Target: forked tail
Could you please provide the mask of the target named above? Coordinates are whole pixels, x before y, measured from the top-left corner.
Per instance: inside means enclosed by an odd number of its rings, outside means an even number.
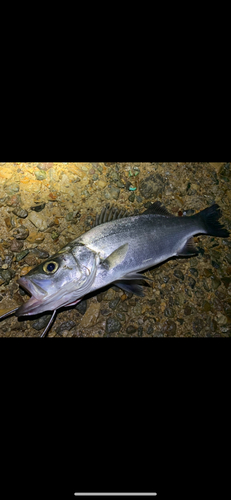
[[[214,204],[198,213],[197,215],[200,219],[206,232],[206,234],[213,236],[222,237],[228,237],[230,233],[227,230],[219,221],[219,218],[222,216],[221,211],[218,204]]]

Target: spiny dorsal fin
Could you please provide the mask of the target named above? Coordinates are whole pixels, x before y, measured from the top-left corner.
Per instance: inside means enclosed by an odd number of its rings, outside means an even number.
[[[175,217],[175,215],[174,215],[168,211],[164,205],[162,205],[160,201],[155,201],[144,213],[143,211],[142,215],[150,214],[163,215],[170,217]]]
[[[112,220],[116,220],[121,218],[128,217],[129,215],[126,210],[124,211],[123,209],[119,210],[118,208],[113,206],[111,208],[109,203],[102,209],[101,213],[96,216],[95,222],[96,223],[92,226],[95,227],[102,224],[103,223],[108,222]]]

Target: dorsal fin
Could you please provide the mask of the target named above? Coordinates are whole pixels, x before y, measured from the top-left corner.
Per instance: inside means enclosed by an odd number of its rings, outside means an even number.
[[[141,214],[144,215],[149,214],[164,215],[170,217],[175,217],[173,214],[168,211],[164,205],[162,205],[160,201],[156,201],[145,211]]]
[[[116,220],[121,218],[128,217],[129,215],[126,209],[125,212],[123,209],[119,210],[118,208],[113,206],[111,208],[109,203],[102,209],[101,213],[96,216],[95,222],[96,223],[92,226],[95,227],[102,224],[103,223],[108,222],[112,220]]]
[[[96,216],[95,222],[92,227],[95,227],[109,221],[114,220],[115,220],[127,217],[132,216],[132,214],[128,214],[127,210],[119,209],[117,207],[111,206],[110,208],[110,204],[107,204],[101,211],[101,213]],[[168,211],[164,205],[162,205],[160,201],[156,201],[146,210],[141,214],[140,215],[154,214],[158,215],[162,215],[170,217],[175,217],[175,215],[174,215]]]

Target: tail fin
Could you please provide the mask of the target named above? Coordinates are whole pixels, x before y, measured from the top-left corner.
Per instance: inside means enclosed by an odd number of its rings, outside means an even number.
[[[229,236],[229,232],[221,225],[218,219],[221,217],[221,211],[218,204],[215,204],[203,210],[197,214],[200,218],[203,224],[204,229],[206,230],[206,234],[208,234],[212,236],[223,237],[227,237]]]

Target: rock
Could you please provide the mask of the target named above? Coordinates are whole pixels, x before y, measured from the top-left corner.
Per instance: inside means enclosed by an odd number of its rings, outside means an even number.
[[[144,327],[140,326],[139,325],[138,330],[137,332],[139,337],[141,337],[143,334],[143,328]]]
[[[200,332],[204,327],[204,323],[202,319],[198,317],[193,321],[193,329],[195,333],[200,333]]]
[[[34,248],[30,250],[30,253],[41,259],[45,259],[49,258],[49,254],[46,250],[37,248]]]
[[[174,309],[173,309],[169,307],[167,307],[164,312],[165,316],[172,318],[175,316],[175,312]]]
[[[181,270],[177,269],[174,271],[174,274],[177,278],[182,280],[183,281],[184,279],[184,275]]]
[[[96,302],[92,302],[90,306],[87,310],[82,319],[80,324],[81,328],[86,328],[91,326],[91,327],[95,325],[97,321],[99,315],[100,307],[100,303]]]
[[[126,319],[126,317],[124,313],[120,312],[119,312],[116,314],[117,318],[121,321],[125,321]]]
[[[106,333],[112,333],[119,332],[122,326],[118,319],[113,317],[111,317],[106,320]]]
[[[16,255],[16,260],[17,262],[21,261],[25,256],[26,258],[26,256],[29,252],[29,250],[24,250],[22,251]]]
[[[16,239],[13,239],[12,243],[11,241],[10,250],[13,252],[17,252],[21,250],[23,248],[24,244],[23,242]]]
[[[198,276],[198,272],[197,269],[193,268],[190,268],[189,270],[191,274],[193,274],[196,278]]]
[[[135,200],[135,193],[134,193],[130,194],[130,196],[128,198],[128,199],[130,202],[134,202]]]
[[[9,283],[14,276],[15,276],[15,272],[13,270],[9,269],[4,269],[0,268],[0,281],[1,279],[2,283],[9,284]]]
[[[219,172],[219,176],[224,180],[227,182],[231,179],[231,170],[230,163],[227,163],[221,167]]]
[[[213,290],[215,290],[221,285],[221,281],[214,275],[212,276],[211,277],[211,281]]]
[[[120,189],[118,188],[112,187],[112,188],[105,191],[104,194],[106,199],[112,199],[110,198],[117,200],[119,198],[120,194]]]
[[[163,325],[162,330],[162,332],[168,335],[173,336],[176,334],[176,330],[177,330],[175,322],[171,320],[167,320]]]
[[[87,307],[87,300],[83,300],[75,306],[75,310],[76,309],[81,313],[79,314],[84,315],[86,313]]]
[[[153,325],[150,325],[147,330],[147,334],[150,335],[154,332],[154,330],[152,326]]]
[[[14,209],[12,213],[19,217],[20,218],[26,218],[28,216],[28,212],[26,210],[21,208],[22,207],[18,207]]]
[[[75,322],[70,320],[70,321],[63,322],[57,329],[56,332],[57,334],[61,334],[63,332],[67,330],[68,331],[70,331],[75,325],[76,327],[76,323]]]
[[[136,332],[137,328],[133,325],[129,325],[126,329],[127,334],[132,334]]]
[[[142,196],[146,199],[148,198],[152,198],[154,199],[158,197],[164,190],[164,181],[163,177],[159,174],[155,174],[146,178],[141,182],[140,187],[140,192]]]
[[[46,171],[52,168],[53,166],[53,162],[48,162],[46,163],[41,163],[37,165],[37,168],[41,170]]]
[[[40,243],[45,239],[45,235],[37,232],[31,232],[29,236],[28,237],[27,241],[30,243]]]
[[[35,176],[37,180],[44,180],[46,177],[46,172],[44,171],[38,171],[40,172],[35,172]]]
[[[120,298],[118,297],[109,302],[109,307],[113,310],[115,310],[120,300]]]
[[[17,240],[24,240],[28,237],[29,233],[29,230],[24,226],[22,225],[15,229],[14,228],[13,234]]]
[[[33,211],[38,212],[42,211],[45,207],[46,203],[44,203],[40,204],[29,208]]]
[[[195,279],[194,279],[191,277],[190,276],[188,280],[189,286],[193,289],[194,288],[196,283]]]
[[[35,212],[31,212],[28,217],[29,219],[34,225],[36,227],[41,231],[43,231],[48,228],[48,223],[46,219],[40,215],[39,215]]]

